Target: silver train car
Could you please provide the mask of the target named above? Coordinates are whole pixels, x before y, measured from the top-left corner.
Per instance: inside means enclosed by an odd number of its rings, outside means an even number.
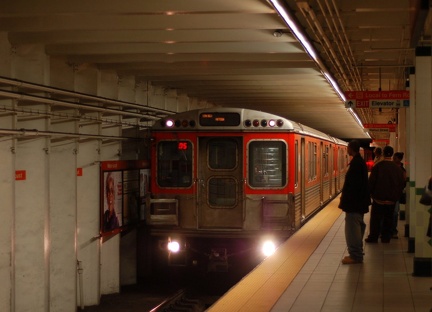
[[[187,266],[205,263],[209,270],[226,270],[229,266],[229,258],[246,248],[258,250],[262,244],[267,256],[278,244],[287,238],[341,191],[349,159],[346,142],[285,118],[260,111],[231,108],[208,108],[175,114],[157,121],[151,129],[151,176],[150,191],[147,200],[146,222],[153,248],[150,252],[156,257],[153,261],[163,265]]]

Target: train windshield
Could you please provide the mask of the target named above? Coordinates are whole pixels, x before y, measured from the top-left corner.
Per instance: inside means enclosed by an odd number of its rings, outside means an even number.
[[[283,187],[286,183],[286,144],[281,141],[252,141],[249,145],[249,186],[260,188],[273,187]]]
[[[157,165],[158,163],[157,180],[160,187],[190,187],[192,184],[192,143],[189,141],[163,141],[158,144]]]

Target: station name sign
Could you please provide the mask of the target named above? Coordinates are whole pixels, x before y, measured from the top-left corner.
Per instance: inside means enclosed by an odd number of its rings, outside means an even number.
[[[399,90],[394,91],[351,91],[345,92],[346,99],[345,106],[347,108],[402,108],[409,107],[409,91],[405,90]]]
[[[383,132],[395,132],[397,124],[364,124],[363,127],[368,130],[370,131]]]

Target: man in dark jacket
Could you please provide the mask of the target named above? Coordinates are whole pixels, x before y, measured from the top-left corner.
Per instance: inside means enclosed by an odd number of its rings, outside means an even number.
[[[391,146],[386,146],[383,151],[384,155],[384,160],[374,166],[369,177],[369,184],[370,194],[373,200],[370,221],[370,232],[368,237],[365,241],[369,243],[376,243],[381,234],[381,243],[389,243],[392,236],[392,232],[393,216],[396,203],[401,197],[405,184],[403,172],[399,165],[392,161],[393,149]]]
[[[364,214],[369,211],[370,199],[368,188],[368,172],[366,164],[359,152],[360,148],[360,144],[357,140],[353,140],[348,145],[348,153],[352,158],[346,175],[339,206],[345,213],[345,235],[349,256],[346,256],[342,261],[343,264],[363,263],[363,238],[366,225],[364,222]]]

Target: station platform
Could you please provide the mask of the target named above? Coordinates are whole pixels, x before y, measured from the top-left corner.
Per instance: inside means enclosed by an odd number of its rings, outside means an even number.
[[[381,311],[403,312],[422,311],[427,312],[432,311],[432,277],[413,277],[413,268],[414,253],[408,253],[408,238],[401,236],[387,244],[365,244],[364,263],[345,265],[341,263],[342,258],[348,254],[344,234],[344,213],[338,208],[339,198],[336,198],[279,247],[275,254],[265,260],[210,307],[206,311],[213,312],[241,311],[254,312],[268,311],[277,312],[302,312],[327,311],[331,312],[362,311],[376,312]],[[399,221],[399,233],[404,233],[405,221]],[[367,235],[369,230],[369,212],[365,217]]]

